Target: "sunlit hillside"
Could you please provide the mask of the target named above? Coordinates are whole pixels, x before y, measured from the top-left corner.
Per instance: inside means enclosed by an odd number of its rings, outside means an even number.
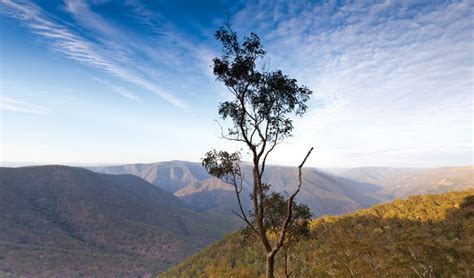
[[[437,195],[421,195],[383,205],[379,205],[347,215],[318,218],[312,222],[312,239],[298,243],[290,252],[290,267],[295,277],[324,277],[328,276],[347,277],[376,277],[382,275],[389,275],[403,277],[430,277],[434,275],[442,277],[448,276],[469,277],[474,273],[474,188],[460,192],[453,192]],[[162,277],[256,277],[263,276],[264,266],[261,247],[258,242],[251,244],[242,244],[243,237],[238,231],[187,260],[165,273]],[[278,263],[277,276],[283,276],[283,263],[280,255]]]

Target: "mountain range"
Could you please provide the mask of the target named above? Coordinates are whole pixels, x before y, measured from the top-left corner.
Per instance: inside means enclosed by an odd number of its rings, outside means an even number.
[[[366,182],[379,185],[383,187],[379,192],[381,194],[395,197],[396,198],[405,198],[412,195],[419,194],[435,194],[452,191],[465,189],[474,186],[474,167],[472,166],[447,167],[429,168],[396,168],[368,167],[344,169],[332,170],[335,174],[361,182]]]
[[[56,165],[12,168],[0,168],[0,275],[53,277],[76,276],[98,276],[103,277],[130,276],[153,277],[242,226],[242,222],[231,214],[236,207],[234,188],[208,175],[199,163],[180,161],[95,167],[89,169]],[[367,168],[345,169],[328,169],[304,168],[303,173],[303,186],[297,201],[308,204],[315,218],[322,215],[339,215],[416,193],[431,193],[456,190],[473,187],[474,172],[472,166],[426,169]],[[270,165],[266,168],[264,181],[273,185],[273,190],[291,192],[297,184],[297,168]],[[244,197],[249,195],[251,171],[250,165],[243,165]],[[243,205],[249,206],[246,200]]]
[[[209,175],[199,163],[180,161],[172,161],[149,164],[134,164],[119,166],[96,167],[91,169],[98,172],[110,174],[129,174],[136,175],[172,193],[191,206],[196,210],[229,213],[232,209],[236,209],[235,193],[233,187]],[[297,201],[308,204],[314,215],[335,214],[345,213],[390,199],[385,196],[375,193],[382,188],[376,185],[340,177],[311,168],[303,169],[303,187]],[[268,165],[265,170],[264,181],[271,184],[274,190],[282,192],[292,192],[298,183],[296,167],[289,167]],[[251,200],[247,197],[251,187],[251,167],[247,165],[242,165],[244,194],[244,205],[249,205]]]
[[[220,216],[195,211],[188,205],[172,194],[133,175],[105,175],[81,168],[61,166],[36,166],[17,168],[0,168],[0,270],[22,276],[78,276],[82,275],[105,277],[128,276],[153,276],[222,237],[225,233],[235,228],[235,224]]]
[[[347,213],[379,203],[385,202],[398,198],[404,198],[414,194],[432,194],[468,188],[474,185],[474,166],[468,166],[455,167],[431,168],[426,169],[414,168],[394,168],[374,167],[327,169],[303,168],[303,186],[297,201],[308,204],[314,216],[341,214]],[[172,193],[197,210],[229,213],[236,205],[234,188],[208,175],[204,168],[199,163],[182,161],[171,161],[148,164],[134,164],[115,166],[96,167],[91,169],[98,172],[110,174],[130,174],[138,176]],[[265,170],[264,181],[270,184],[275,191],[285,192],[292,192],[298,183],[296,167],[291,167],[268,165]],[[247,163],[242,166],[244,185],[244,192],[250,192],[251,184],[251,167]],[[244,205],[249,205],[249,199],[244,197]]]

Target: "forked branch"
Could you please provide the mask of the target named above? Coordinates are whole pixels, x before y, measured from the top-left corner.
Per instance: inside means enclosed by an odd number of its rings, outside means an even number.
[[[240,188],[238,187],[235,172],[233,175],[233,179],[232,183],[234,187],[239,207],[240,211],[240,214],[234,211],[232,212],[236,215],[248,225],[252,230],[258,234],[259,234],[257,230],[249,220],[243,208],[242,202],[240,196],[241,191],[242,193],[243,185],[243,180],[240,165],[237,165],[238,173],[239,171]]]
[[[293,194],[292,194],[288,200],[286,216],[285,217],[284,222],[280,231],[279,237],[277,242],[275,246],[272,251],[276,253],[279,249],[283,246],[288,227],[290,221],[292,217],[292,208],[294,201],[294,199],[299,192],[301,188],[302,184],[302,169],[306,161],[310,155],[313,150],[313,146],[311,148],[306,155],[302,162],[298,167],[298,180],[299,182],[297,188]]]

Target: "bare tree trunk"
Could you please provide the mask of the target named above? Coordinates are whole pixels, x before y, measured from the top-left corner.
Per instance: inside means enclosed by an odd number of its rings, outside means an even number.
[[[262,205],[262,200],[258,200],[263,197],[259,194],[262,194],[261,189],[261,180],[259,176],[258,167],[258,161],[254,161],[254,166],[253,173],[254,179],[253,194],[254,216],[255,214],[256,229],[261,242],[263,245],[268,255],[272,250],[271,245],[267,237],[266,230],[264,226],[263,219],[264,217],[262,209],[263,203]]]
[[[286,248],[284,246],[284,264],[285,276],[288,278],[290,277],[290,273],[288,271],[288,252]]]
[[[274,276],[274,265],[275,253],[271,252],[270,254],[267,254],[266,267],[266,278],[273,278]]]

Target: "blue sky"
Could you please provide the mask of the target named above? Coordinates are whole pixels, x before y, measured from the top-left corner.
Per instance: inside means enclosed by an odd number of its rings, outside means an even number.
[[[317,150],[307,165],[323,167],[382,166],[409,167],[426,167],[473,164],[473,85],[474,81],[473,6],[472,1],[280,1],[104,1],[14,1],[0,0],[0,66],[1,160],[13,162],[70,163],[120,163],[151,162],[175,159],[197,161],[211,148],[235,149],[240,147],[221,140],[216,122],[218,103],[229,97],[225,88],[216,82],[210,67],[212,58],[219,55],[220,49],[213,36],[216,29],[225,22],[228,13],[235,30],[242,36],[253,31],[260,35],[268,55],[262,63],[272,69],[279,68],[315,91],[307,116],[295,120],[294,136],[281,145],[269,162],[277,164],[296,165],[311,145]]]

